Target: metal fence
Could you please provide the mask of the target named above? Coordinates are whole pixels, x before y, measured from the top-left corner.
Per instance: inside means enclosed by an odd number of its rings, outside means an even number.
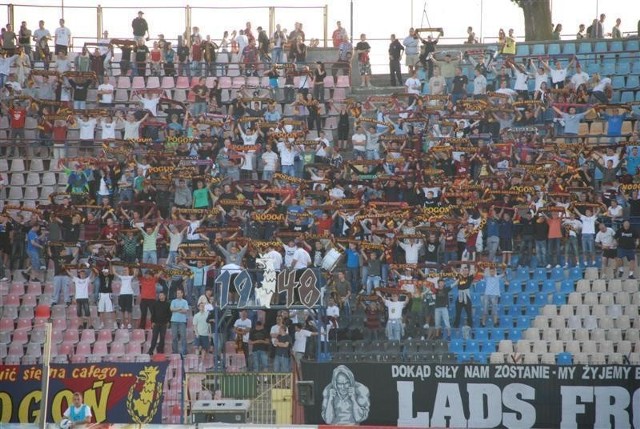
[[[293,424],[294,403],[293,388],[294,379],[292,373],[256,373],[244,372],[234,373],[209,372],[205,373],[186,373],[183,397],[184,423],[192,422],[191,409],[196,400],[219,398],[223,400],[231,399],[251,401],[246,423],[269,425]]]

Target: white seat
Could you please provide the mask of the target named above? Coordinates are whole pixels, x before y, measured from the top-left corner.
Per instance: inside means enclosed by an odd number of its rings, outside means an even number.
[[[567,327],[573,329],[577,329],[582,328],[582,324],[581,319],[579,316],[574,315],[567,317]]]
[[[574,364],[585,365],[589,363],[589,355],[585,353],[577,352],[573,354],[573,362]]]
[[[37,200],[38,198],[38,188],[33,186],[26,186],[24,190],[24,199],[27,200]]]
[[[558,334],[558,329],[552,328],[547,328],[543,330],[543,339],[546,341],[553,341],[557,340]]]
[[[598,323],[599,327],[606,330],[614,328],[614,321],[611,319],[607,317],[599,320]]]
[[[608,281],[607,286],[607,291],[616,293],[622,291],[622,280],[620,279],[612,279]]]
[[[40,172],[44,171],[44,166],[43,159],[39,158],[33,158],[31,159],[30,170],[33,172]]]
[[[635,353],[630,353],[628,357],[629,359],[630,364],[636,365],[640,365],[640,352],[633,352]]]
[[[589,332],[587,329],[581,328],[580,329],[576,329],[574,332],[575,340],[578,341],[582,342],[589,341],[590,339]]]
[[[57,185],[57,181],[56,174],[52,172],[44,172],[41,181],[42,185],[49,186]]]
[[[576,305],[575,308],[575,314],[580,317],[584,317],[589,315],[590,313],[590,307],[587,305]]]
[[[5,158],[1,158],[0,161],[0,172],[7,172],[9,169],[8,160]]]
[[[21,173],[12,173],[11,176],[10,182],[10,186],[24,186],[25,184],[25,179],[23,174]]]
[[[555,329],[561,329],[566,327],[566,318],[562,316],[556,316],[551,319],[551,327]]]
[[[573,341],[574,337],[574,330],[570,328],[562,328],[564,329],[559,329],[558,334],[558,339],[565,342],[569,341]]]
[[[513,353],[513,344],[511,340],[501,340],[499,343],[498,347],[498,351],[502,353],[507,353],[505,354]]]
[[[618,341],[616,346],[617,348],[617,353],[623,354],[626,355],[630,354],[632,349],[632,345],[631,341]]]
[[[600,294],[600,301],[599,301],[601,305],[610,305],[614,303],[614,294],[610,292],[604,292]]]
[[[592,309],[592,315],[598,317],[596,318],[601,318],[606,316],[607,314],[607,307],[606,307],[602,305],[594,305]]]
[[[25,166],[24,161],[25,160],[17,158],[19,159],[13,159],[11,165],[10,171],[13,172],[24,172],[25,170]]]
[[[39,186],[40,184],[40,177],[39,173],[34,172],[30,172],[29,174],[28,172],[26,179],[25,184],[31,186]]]
[[[548,352],[548,348],[547,343],[546,341],[539,340],[537,341],[533,341],[533,353],[540,355]]]
[[[560,315],[566,318],[567,317],[574,315],[574,306],[572,305],[565,304],[560,307]]]
[[[628,315],[622,315],[616,319],[615,324],[616,327],[623,330],[628,329],[631,327],[630,318]]]
[[[587,267],[585,271],[585,279],[590,280],[597,280],[599,277],[598,272],[598,268],[596,267]]]
[[[640,330],[636,328],[637,329],[631,329],[627,330],[624,332],[625,336],[625,340],[628,340],[632,342],[636,342],[640,340]]]
[[[589,280],[583,279],[579,279],[576,286],[576,291],[580,293],[584,293],[592,291],[591,290],[591,281]]]
[[[590,339],[593,341],[597,342],[606,341],[606,331],[602,329],[595,329],[591,331]]]
[[[623,355],[618,353],[613,353],[615,354],[608,355],[608,364],[615,364],[619,365],[623,364]]]
[[[555,357],[555,353],[545,353],[541,355],[540,360],[541,364],[554,365],[556,362]]]
[[[614,300],[615,304],[625,306],[629,304],[630,304],[630,294],[627,292],[621,291],[614,293]]]
[[[41,189],[40,196],[39,200],[48,200],[51,194],[56,192],[56,191],[55,187],[51,186],[43,186]]]
[[[638,319],[638,312],[639,308],[637,304],[630,304],[624,306],[623,314],[627,316],[629,316],[630,319],[634,320]]]
[[[606,364],[606,355],[602,353],[594,353],[589,355],[589,363],[595,365]]]
[[[606,280],[598,279],[599,280],[595,280],[592,282],[591,291],[594,292],[602,292],[606,291],[607,286],[607,282]]]
[[[607,330],[605,336],[606,340],[616,342],[622,341],[622,330],[613,328],[615,329],[613,329]]]
[[[577,292],[573,292],[569,294],[568,303],[570,305],[576,305],[574,306],[581,305],[583,302],[583,296],[581,293]]]
[[[574,354],[581,353],[580,345],[580,341],[569,341],[565,343],[565,351]]]
[[[594,341],[586,341],[582,343],[582,351],[585,353],[590,353],[588,354],[596,353],[597,351],[597,343]]]
[[[68,176],[63,172],[62,172],[58,174],[58,177],[57,184],[60,185],[66,186],[68,183]]]
[[[533,324],[534,327],[539,329],[543,329],[548,327],[549,325],[548,321],[548,317],[543,315],[540,315],[535,317]]]
[[[505,362],[505,354],[500,352],[494,352],[490,354],[490,363],[493,364],[504,364]]]
[[[606,312],[607,316],[614,319],[622,315],[622,306],[618,305],[612,305],[614,304],[607,306],[607,310]]]
[[[585,293],[583,297],[583,302],[585,305],[589,305],[593,306],[598,304],[598,294],[593,292],[588,292],[590,293]]]
[[[11,186],[9,189],[8,199],[11,200],[17,200],[19,201],[23,199],[23,192],[21,187]]]
[[[558,314],[556,305],[545,305],[543,308],[542,314],[547,317],[550,318],[555,316]]]
[[[524,355],[524,363],[526,364],[530,364],[534,365],[539,364],[539,359],[537,354],[532,353],[528,353]]]
[[[598,320],[596,316],[590,315],[583,318],[583,327],[590,330],[597,329],[598,327]]]
[[[596,343],[598,344],[598,349],[600,353],[609,354],[613,354],[614,352],[614,347],[613,342],[604,340],[606,341],[602,341]]]
[[[516,344],[516,352],[522,354],[527,354],[531,352],[531,342],[528,340],[519,340]]]
[[[536,341],[540,340],[540,330],[537,328],[529,328],[525,331],[524,336],[524,338],[529,341]]]
[[[638,292],[638,280],[636,279],[627,279],[623,281],[623,290],[629,292]]]
[[[563,351],[564,346],[563,342],[558,340],[553,340],[555,341],[550,341],[549,346],[549,352],[552,353],[562,353]]]

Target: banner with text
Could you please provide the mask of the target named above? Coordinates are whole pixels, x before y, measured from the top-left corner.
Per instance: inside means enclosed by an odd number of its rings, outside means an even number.
[[[63,414],[72,402],[73,392],[80,392],[86,405],[91,408],[94,422],[147,424],[145,423],[161,423],[163,384],[168,365],[167,361],[154,363],[112,363],[69,365],[50,365],[49,404],[47,422],[59,422],[62,418]],[[42,370],[40,366],[0,366],[0,423],[34,423],[38,419],[42,395],[41,388]]]
[[[592,427],[615,427],[640,428],[640,366],[624,365],[578,366],[531,365],[490,365],[351,363],[347,364],[302,362],[303,380],[313,380],[315,405],[306,407],[305,415],[307,424],[349,425],[381,425],[405,427],[505,428]]]

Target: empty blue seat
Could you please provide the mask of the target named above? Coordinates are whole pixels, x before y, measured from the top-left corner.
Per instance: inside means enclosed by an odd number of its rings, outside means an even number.
[[[621,94],[620,98],[620,102],[623,103],[629,103],[634,101],[634,92],[632,91],[623,91]]]
[[[562,353],[557,353],[556,356],[556,363],[559,365],[572,365],[573,361],[572,360],[572,353],[564,352]]]
[[[485,340],[480,342],[480,345],[482,352],[488,353],[495,352],[496,350],[496,346],[498,342],[494,340]]]
[[[520,329],[525,329],[531,326],[531,320],[530,316],[526,315],[520,315],[516,320],[516,327]]]
[[[637,75],[640,74],[640,61],[635,61],[632,66],[631,74]]]
[[[615,66],[615,62],[605,62],[602,66],[601,73],[605,75],[606,76],[610,76],[615,74],[616,73]]]
[[[475,282],[475,291],[480,294],[483,294],[485,290],[486,284],[487,283],[483,280],[482,280]]]
[[[591,47],[591,43],[589,42],[580,42],[578,45],[578,53],[581,54],[588,54],[592,53]]]
[[[611,52],[622,52],[623,50],[623,45],[622,41],[618,40],[613,40],[615,41],[611,41],[611,42],[609,50]]]
[[[513,328],[508,330],[508,339],[514,342],[518,341],[518,340],[522,339],[522,329],[520,328]]]
[[[559,281],[564,279],[565,278],[564,269],[559,267],[556,267],[552,269],[550,277],[552,280]]]
[[[637,75],[629,75],[628,77],[627,75],[626,83],[625,87],[628,89],[637,89],[640,85],[640,77]]]
[[[542,291],[546,293],[552,293],[556,292],[556,280],[551,280],[551,279],[543,282],[543,284]]]
[[[504,339],[505,337],[505,329],[503,328],[498,328],[494,327],[489,329],[491,340],[494,341],[499,341]]]
[[[456,358],[458,363],[462,363],[469,362],[471,358],[471,355],[467,353],[461,352],[457,353],[456,354]]]
[[[543,44],[534,44],[531,53],[531,55],[545,55],[545,45]]]
[[[473,354],[473,360],[478,363],[482,364],[486,364],[489,362],[490,354],[490,353],[482,351],[483,352],[478,352]]]
[[[509,285],[508,290],[513,293],[518,293],[522,291],[522,281],[520,280],[512,280],[514,281],[510,281]]]
[[[539,306],[547,305],[548,301],[548,293],[546,292],[540,292],[535,295],[535,304]]]
[[[614,91],[610,100],[611,105],[612,104],[616,104],[621,103],[621,96],[619,91]]]
[[[539,292],[539,281],[535,279],[533,280],[529,280],[525,285],[525,292],[531,294]]]
[[[527,280],[530,278],[530,271],[528,267],[519,267],[517,273],[518,278],[522,279]]]
[[[500,320],[499,322],[501,327],[503,327],[509,329],[513,327],[513,320],[511,316],[509,315],[502,315],[500,316]]]
[[[536,280],[540,281],[548,279],[547,278],[547,272],[545,268],[536,268],[534,272],[533,279]]]
[[[554,293],[553,296],[552,303],[557,306],[565,305],[567,302],[567,295],[563,293]]]
[[[605,41],[598,41],[597,43],[596,41],[593,51],[596,52],[601,52],[603,53],[608,51],[607,44],[607,42]]]
[[[466,340],[465,352],[470,353],[476,353],[480,351],[480,346],[478,341],[476,340]]]
[[[508,306],[506,310],[506,314],[510,316],[513,320],[514,319],[518,317],[522,314],[521,307],[526,304],[522,302],[520,302],[520,295],[518,295],[518,302],[514,305],[512,305]]]
[[[547,54],[550,55],[559,55],[560,53],[560,45],[555,43],[551,44],[549,44],[547,48]]]
[[[598,63],[592,63],[594,62],[587,64],[587,73],[590,75],[597,73],[600,73],[600,64]]]
[[[640,92],[639,90],[636,94],[635,99],[636,103],[638,101],[640,101]]]
[[[464,340],[458,339],[452,339],[449,343],[449,351],[455,353],[462,353],[464,349]]]
[[[539,306],[535,304],[531,305],[532,304],[525,306],[525,312],[526,316],[530,317],[534,317],[540,314]]]
[[[569,273],[569,279],[574,280],[578,280],[583,278],[583,271],[582,267],[578,266],[571,268],[570,272]]]
[[[625,87],[625,81],[624,76],[614,76],[612,79],[612,85],[613,89],[620,89]]]
[[[523,44],[518,44],[517,46],[516,55],[519,56],[528,56],[529,54],[529,45]]]
[[[630,71],[630,63],[626,61],[622,60],[620,60],[616,65],[616,74],[619,75],[627,75]]]
[[[502,292],[501,295],[500,301],[501,305],[505,306],[509,306],[513,304],[513,293],[507,292]]]
[[[485,328],[475,328],[473,331],[475,339],[480,341],[484,340],[488,340],[489,336],[489,331]]]
[[[561,284],[560,292],[566,294],[568,294],[575,291],[575,281],[573,280],[564,280]]]
[[[563,47],[563,54],[568,55],[575,54],[576,52],[575,44],[573,43],[565,43]]]
[[[638,51],[640,50],[640,43],[638,39],[634,39],[632,40],[627,40],[625,43],[625,50],[629,52]]]

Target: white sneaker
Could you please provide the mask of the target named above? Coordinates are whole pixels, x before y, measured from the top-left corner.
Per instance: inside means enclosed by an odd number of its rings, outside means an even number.
[[[561,266],[562,265],[558,264],[554,267],[557,268],[561,268]],[[566,266],[568,266],[567,264]]]
[[[2,277],[4,278],[0,279],[0,281],[4,282],[10,280],[6,277]]]
[[[566,263],[565,265],[564,263],[564,268],[568,268],[569,266],[570,265]]]
[[[132,329],[132,325],[130,324],[128,324],[127,327],[127,329]]]
[[[548,269],[552,268],[552,266],[553,265],[549,264],[545,267]]]
[[[424,329],[426,329],[430,328],[430,325],[427,323],[426,322],[423,326]]]

